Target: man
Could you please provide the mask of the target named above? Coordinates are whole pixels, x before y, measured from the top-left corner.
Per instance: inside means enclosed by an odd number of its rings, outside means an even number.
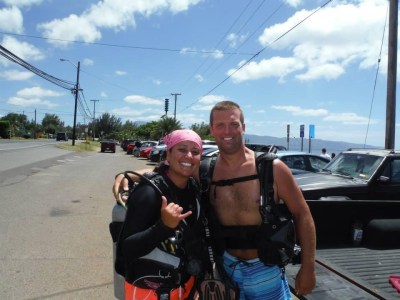
[[[245,131],[244,116],[239,105],[230,101],[223,101],[216,104],[210,112],[210,132],[214,137],[219,149],[219,155],[215,164],[212,181],[224,180],[257,174],[254,152],[244,146],[243,137]],[[295,221],[297,235],[302,249],[301,254],[301,266],[296,277],[295,290],[297,295],[305,295],[311,292],[315,285],[316,280],[315,269],[315,251],[316,243],[314,223],[307,204],[289,168],[279,160],[274,160],[273,165],[275,201],[282,199],[292,214]],[[231,249],[227,247],[224,257],[224,263],[228,272],[240,288],[240,299],[291,299],[287,282],[283,270],[277,266],[269,267],[260,262],[258,258],[257,249]],[[259,210],[260,189],[258,180],[255,179],[224,186],[211,185],[209,197],[219,223],[224,226],[238,226],[261,225],[261,216]],[[113,189],[117,201],[121,200],[118,191],[122,177],[120,175],[115,182]]]
[[[328,159],[331,160],[331,157],[327,152],[326,148],[322,148],[321,150],[321,154],[320,156]]]
[[[210,112],[210,132],[214,137],[219,149],[219,155],[216,161],[212,180],[213,182],[252,175],[257,173],[254,152],[245,147],[243,140],[245,129],[243,112],[238,104],[230,101],[223,101],[216,104]],[[296,278],[295,290],[298,295],[304,295],[310,293],[314,287],[316,279],[315,272],[315,251],[316,243],[314,222],[308,207],[297,184],[294,179],[290,170],[284,163],[276,159],[273,164],[275,200],[283,200],[293,216],[295,221],[296,229],[302,250],[301,266]],[[258,260],[257,249],[231,249],[227,248],[224,257],[225,264],[228,274],[232,274],[232,278],[239,284],[241,292],[241,299],[265,299],[265,295],[280,294],[276,299],[287,299],[288,289],[286,279],[281,280],[284,276],[279,267],[266,267]],[[259,203],[260,195],[259,180],[249,180],[231,185],[221,186],[212,185],[210,189],[210,201],[214,209],[220,224],[226,226],[261,225],[261,216],[259,210]],[[269,286],[264,286],[253,279],[262,278],[271,282],[274,281],[275,287],[271,290]],[[275,279],[266,277],[277,272],[281,275]],[[243,268],[243,274],[240,272],[239,268]],[[250,271],[252,263],[254,270]]]

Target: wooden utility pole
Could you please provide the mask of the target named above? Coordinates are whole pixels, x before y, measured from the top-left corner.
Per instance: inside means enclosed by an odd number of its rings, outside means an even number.
[[[388,60],[387,83],[387,93],[386,116],[385,148],[386,149],[395,149],[395,134],[396,112],[396,88],[397,66],[397,40],[398,32],[397,28],[398,24],[398,0],[390,0],[389,15],[389,29],[388,52]]]
[[[95,111],[95,103],[101,101],[99,100],[94,99],[89,101],[93,101],[94,106],[93,115],[93,141],[95,141],[95,128],[96,124],[95,113],[96,109]]]
[[[174,120],[176,120],[176,108],[177,96],[182,94],[178,93],[171,93],[171,95],[175,97],[174,110]]]

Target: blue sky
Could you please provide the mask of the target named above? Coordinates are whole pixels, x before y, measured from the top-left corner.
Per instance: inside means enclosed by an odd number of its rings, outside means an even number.
[[[286,137],[287,124],[291,126],[290,137],[299,138],[300,125],[304,123],[306,138],[310,124],[315,125],[315,138],[385,146],[387,50],[387,15],[389,0],[331,1],[307,0],[248,0],[140,0],[66,1],[44,0],[1,0],[0,5],[0,42],[2,46],[37,68],[59,79],[75,82],[78,62],[80,62],[80,87],[83,91],[77,117],[77,123],[87,123],[95,108],[97,117],[107,111],[123,120],[142,121],[158,120],[164,113],[165,97],[170,99],[168,116],[173,116],[175,98],[171,94],[178,93],[176,104],[176,117],[186,128],[194,123],[208,122],[210,108],[217,101],[229,99],[239,103],[245,112],[246,133],[279,137]],[[57,114],[68,126],[73,124],[74,98],[70,91],[56,85],[0,56],[0,117],[12,112],[23,113],[33,120],[35,109],[38,123],[46,113]],[[396,147],[400,142],[400,122],[396,121]],[[397,117],[400,110],[397,104]],[[68,60],[61,63],[60,58]]]

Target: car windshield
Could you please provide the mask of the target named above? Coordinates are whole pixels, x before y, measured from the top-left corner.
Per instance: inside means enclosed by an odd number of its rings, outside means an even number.
[[[324,168],[323,170],[331,173],[336,174],[367,180],[372,176],[382,161],[383,157],[369,154],[349,153],[341,153]]]
[[[206,148],[208,149],[204,149],[202,153],[202,155],[205,155],[215,151],[219,149],[217,148]]]

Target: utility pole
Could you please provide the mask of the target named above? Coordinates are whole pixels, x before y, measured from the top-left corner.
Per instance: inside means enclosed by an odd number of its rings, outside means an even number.
[[[71,90],[75,95],[74,115],[73,130],[72,142],[72,146],[75,146],[76,132],[76,124],[77,110],[78,94],[81,89],[79,89],[79,83],[80,65],[80,61],[78,61],[78,65],[76,67],[70,60],[62,58],[60,58],[60,61],[65,62],[63,61],[67,61],[75,67],[77,68],[77,77],[76,84],[75,88],[71,89]]]
[[[37,125],[36,114],[36,108],[34,112],[35,115],[34,120],[35,120],[34,127],[34,139],[36,139],[36,133],[37,127],[36,129]]]
[[[398,0],[390,0],[389,13],[389,29],[388,52],[387,91],[386,118],[385,148],[386,149],[395,149],[395,132],[396,110],[396,87],[397,65],[397,44],[398,28],[397,30],[398,22]]]
[[[177,96],[182,94],[178,93],[171,93],[171,95],[175,97],[174,110],[174,120],[176,120],[176,110]]]
[[[75,94],[75,100],[74,113],[73,132],[72,142],[72,146],[75,146],[76,132],[76,125],[77,109],[77,105],[79,89],[79,81],[80,65],[80,61],[78,61],[77,70],[77,77],[76,86],[74,90]]]
[[[95,119],[96,121],[95,116],[95,103],[100,101],[101,100],[97,100],[93,99],[95,100],[91,100],[89,101],[93,101],[94,105],[93,116],[93,142],[95,139]]]

